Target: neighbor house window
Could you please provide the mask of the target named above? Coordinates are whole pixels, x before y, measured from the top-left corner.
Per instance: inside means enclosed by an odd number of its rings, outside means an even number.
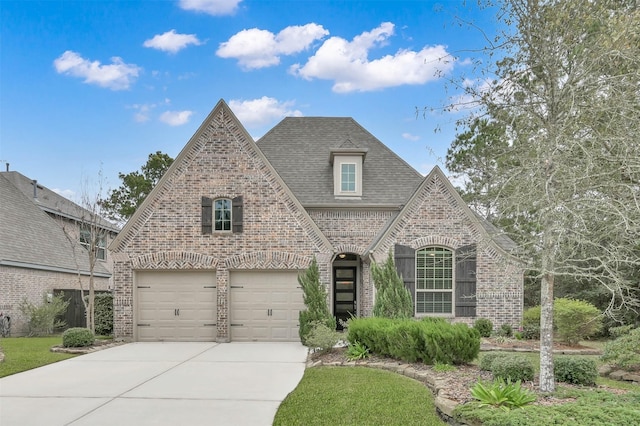
[[[416,314],[453,314],[453,251],[440,247],[426,247],[416,252]]]
[[[105,235],[101,234],[95,237],[95,258],[102,260],[106,260],[106,239]],[[92,244],[92,232],[90,227],[82,227],[80,230],[80,244],[84,246],[88,251]]]
[[[350,163],[341,163],[341,192],[356,192],[356,164]]]
[[[230,199],[216,199],[214,205],[214,231],[231,231],[232,208],[232,204]]]

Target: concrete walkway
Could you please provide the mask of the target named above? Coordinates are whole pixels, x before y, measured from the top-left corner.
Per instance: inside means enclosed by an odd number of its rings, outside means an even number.
[[[75,426],[126,425],[271,425],[279,404],[298,384],[304,372],[307,350],[299,343],[131,343],[81,356],[0,379],[0,426],[71,425]]]

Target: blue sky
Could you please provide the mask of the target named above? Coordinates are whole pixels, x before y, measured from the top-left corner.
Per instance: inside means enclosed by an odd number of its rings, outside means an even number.
[[[415,168],[425,174],[436,164],[440,165],[455,134],[455,123],[465,112],[430,111],[416,118],[416,107],[437,108],[462,95],[448,80],[466,78],[469,84],[480,84],[472,64],[485,40],[477,27],[490,34],[494,30],[493,11],[478,9],[476,2],[446,1],[287,1],[227,0],[103,1],[0,1],[0,156],[2,171],[7,161],[13,169],[75,200],[83,190],[95,191],[100,171],[105,189],[119,187],[118,172],[131,173],[145,163],[149,153],[160,150],[175,158],[220,98],[225,99],[251,135],[257,139],[286,116],[351,116]]]

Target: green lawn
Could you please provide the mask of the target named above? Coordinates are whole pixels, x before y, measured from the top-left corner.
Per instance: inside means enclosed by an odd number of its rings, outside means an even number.
[[[404,425],[445,425],[435,411],[432,394],[424,384],[395,373],[362,367],[317,367],[307,369],[299,385],[281,404],[275,418],[274,425]]]
[[[28,370],[76,356],[76,355],[60,353],[54,353],[50,351],[51,347],[62,344],[62,340],[61,336],[54,336],[50,337],[32,337],[0,338],[0,347],[2,347],[5,357],[4,362],[0,363],[0,377],[4,377],[13,374]]]

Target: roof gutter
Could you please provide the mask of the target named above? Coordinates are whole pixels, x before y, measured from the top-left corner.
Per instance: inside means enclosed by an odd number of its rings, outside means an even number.
[[[0,266],[8,266],[27,269],[31,269],[55,272],[78,274],[85,276],[89,276],[90,275],[89,271],[81,270],[80,271],[68,268],[54,267],[56,266],[41,265],[30,263],[7,260],[0,260]],[[98,272],[94,272],[93,275],[95,277],[106,278],[110,278],[112,274]]]

